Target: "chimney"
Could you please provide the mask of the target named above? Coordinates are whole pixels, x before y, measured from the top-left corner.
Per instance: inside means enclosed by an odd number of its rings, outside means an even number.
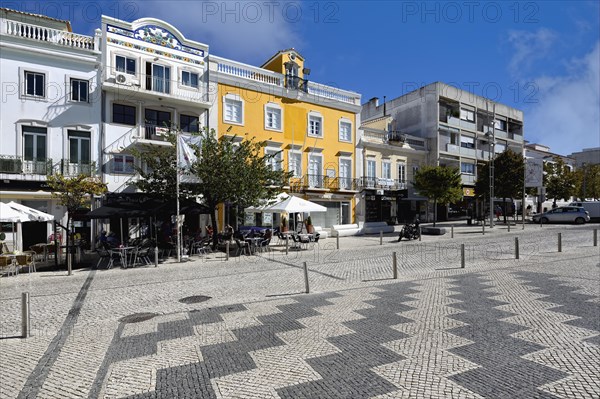
[[[386,114],[386,96],[383,96],[383,115],[385,118]]]

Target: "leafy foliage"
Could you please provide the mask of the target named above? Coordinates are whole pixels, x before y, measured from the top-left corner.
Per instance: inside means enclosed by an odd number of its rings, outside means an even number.
[[[582,200],[587,198],[594,199],[600,199],[600,164],[586,164],[574,171],[575,196]]]
[[[553,199],[554,205],[558,199],[568,200],[571,196],[575,194],[575,176],[565,164],[561,157],[554,157],[552,162],[546,162],[544,165],[544,185],[546,188],[546,196]]]
[[[494,197],[506,199],[510,198],[519,198],[522,196],[524,173],[524,158],[519,154],[509,149],[496,156],[494,160]],[[478,177],[475,184],[475,191],[477,196],[482,197],[489,197],[489,161],[478,167]]]
[[[107,190],[106,184],[101,182],[97,177],[90,177],[82,174],[70,178],[60,174],[55,174],[47,177],[47,182],[52,191],[52,197],[58,199],[60,204],[64,206],[68,209],[70,214],[79,208],[87,206],[89,203],[91,195],[99,195],[104,194]]]
[[[422,195],[428,197],[430,201],[434,202],[436,209],[438,202],[447,203],[458,201],[462,198],[462,183],[460,173],[457,168],[451,168],[444,166],[426,166],[417,171],[413,185],[415,189]],[[434,227],[436,221],[434,219]]]

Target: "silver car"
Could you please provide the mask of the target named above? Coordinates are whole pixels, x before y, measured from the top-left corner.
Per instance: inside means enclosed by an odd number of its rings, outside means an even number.
[[[565,206],[563,207],[558,207],[547,212],[536,214],[532,216],[533,222],[539,223],[541,219],[541,223],[571,223],[582,224],[590,221],[589,213],[582,207],[572,206]]]

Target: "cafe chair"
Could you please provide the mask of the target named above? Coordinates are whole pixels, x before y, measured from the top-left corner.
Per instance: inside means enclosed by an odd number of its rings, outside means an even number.
[[[36,270],[34,258],[35,253],[28,251],[20,255],[16,255],[16,260],[17,268],[22,268],[27,267],[30,274],[33,270],[33,272],[36,272]]]
[[[6,272],[8,277],[12,274],[17,275],[18,273],[18,269],[13,262],[13,259],[7,256],[0,256],[0,274]]]

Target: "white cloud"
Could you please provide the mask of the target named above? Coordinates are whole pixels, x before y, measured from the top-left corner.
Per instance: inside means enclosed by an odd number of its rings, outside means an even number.
[[[597,42],[592,51],[580,58],[572,60],[569,64],[568,72],[564,76],[546,77],[541,77],[534,80],[539,88],[537,96],[538,102],[525,110],[525,137],[528,141],[548,145],[553,152],[565,155],[586,148],[600,146],[600,42]]]
[[[513,54],[509,64],[509,69],[512,75],[518,77],[530,70],[534,63],[549,54],[556,40],[557,36],[554,32],[546,28],[540,28],[534,32],[518,30],[511,30],[508,34],[508,40],[514,48]]]
[[[259,65],[280,50],[292,47],[299,48],[302,42],[296,31],[302,18],[298,13],[299,7],[298,3],[250,1],[166,1],[141,1],[136,3],[139,8],[136,13],[136,18],[151,17],[158,18],[174,25],[186,38],[198,41],[209,45],[211,54]]]

